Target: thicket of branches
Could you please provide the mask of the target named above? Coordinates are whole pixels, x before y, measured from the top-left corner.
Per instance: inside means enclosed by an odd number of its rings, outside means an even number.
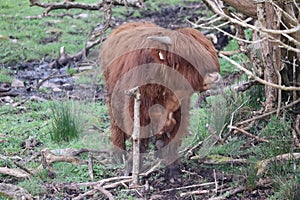
[[[237,40],[239,45],[239,52],[245,53],[251,62],[241,64],[236,62],[221,52],[219,56],[225,59],[256,81],[264,86],[265,98],[261,111],[254,115],[250,119],[237,123],[237,130],[241,132],[245,126],[254,120],[265,118],[273,114],[280,115],[287,109],[290,111],[293,130],[293,134],[296,146],[300,147],[298,139],[300,133],[295,130],[299,130],[300,106],[300,66],[300,2],[295,0],[280,1],[280,0],[251,1],[245,0],[204,0],[208,7],[216,14],[210,20],[203,23],[192,23],[194,27],[208,29],[213,29],[221,32]],[[221,28],[230,24],[236,27],[236,34],[232,35]],[[246,28],[252,32],[252,40],[246,40],[245,33]]]

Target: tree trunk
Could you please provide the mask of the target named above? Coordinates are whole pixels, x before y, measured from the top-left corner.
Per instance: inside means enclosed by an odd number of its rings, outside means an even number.
[[[248,16],[255,18],[257,18],[257,5],[255,1],[253,0],[223,0],[224,2],[233,7],[240,12]]]
[[[264,69],[264,79],[271,83],[277,84],[281,84],[281,77],[279,72],[281,69],[281,51],[278,44],[268,39],[262,41],[260,51],[262,60],[262,64]],[[259,26],[269,29],[280,30],[280,25],[281,13],[274,8],[269,2],[265,2],[257,4],[257,12],[258,22]],[[274,109],[279,94],[281,97],[281,91],[267,85],[265,87],[265,94],[266,98],[265,105],[265,112],[269,112],[270,110]],[[280,40],[280,35],[272,34],[272,38]],[[268,37],[266,33],[260,32],[260,38]]]

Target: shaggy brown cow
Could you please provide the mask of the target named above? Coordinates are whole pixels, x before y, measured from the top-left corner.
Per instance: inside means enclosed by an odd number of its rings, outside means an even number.
[[[137,22],[124,24],[114,30],[103,44],[100,55],[101,64],[107,91],[107,103],[109,107],[112,133],[111,139],[114,146],[114,151],[120,160],[126,149],[125,140],[131,135],[133,128],[133,97],[129,97],[124,94],[125,91],[134,87],[139,86],[141,94],[140,122],[141,124],[141,152],[145,153],[148,147],[149,139],[153,137],[157,155],[163,158],[168,167],[167,175],[170,179],[179,172],[177,148],[180,146],[182,139],[187,132],[189,114],[190,98],[193,93],[204,91],[213,87],[220,81],[220,76],[219,72],[220,68],[215,50],[211,42],[204,37],[199,31],[190,28],[186,28],[175,30],[171,30],[163,28],[151,23],[141,23]],[[131,172],[131,164],[132,160],[128,160],[127,174]]]

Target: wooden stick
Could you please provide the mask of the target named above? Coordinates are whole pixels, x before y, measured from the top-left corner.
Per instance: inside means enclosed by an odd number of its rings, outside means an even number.
[[[109,191],[98,185],[94,186],[95,189],[99,191],[105,195],[106,195],[109,200],[114,200],[114,197],[113,196]]]
[[[300,145],[299,140],[297,134],[300,135],[300,127],[299,129],[300,123],[300,115],[297,115],[296,120],[295,127],[296,128],[292,130],[292,131],[294,142],[296,146],[296,147],[300,148]]]
[[[257,175],[262,175],[266,169],[267,165],[272,162],[277,161],[282,161],[280,162],[287,161],[293,159],[297,160],[300,159],[300,153],[288,153],[280,155],[261,161],[258,165],[258,168]]]
[[[210,192],[210,190],[195,190],[197,191],[185,192],[180,193],[180,197],[184,197],[192,195],[197,195],[206,194]]]
[[[88,157],[88,170],[91,181],[94,181],[93,166],[93,156],[91,152],[89,152]]]
[[[271,111],[267,113],[261,114],[263,115],[256,116],[252,118],[245,120],[236,124],[237,126],[250,122],[254,120],[260,119],[275,113],[277,112],[277,108],[276,110]],[[281,110],[289,108],[295,105],[300,102],[300,98],[297,99],[297,100],[285,106],[281,107]]]
[[[215,185],[215,182],[207,182],[209,183],[205,183],[199,184],[191,185],[180,187],[174,188],[163,190],[162,189],[161,193],[166,192],[174,191],[175,190],[179,190],[192,188],[199,187],[214,185]]]
[[[140,95],[139,87],[135,87],[125,92],[127,95],[135,97],[134,98],[134,124],[132,136],[133,147],[132,166],[132,182],[130,186],[133,187],[139,186],[138,185],[139,174],[140,166],[140,99],[141,93]]]
[[[233,126],[228,126],[229,129],[233,129],[240,132],[241,133],[247,136],[248,137],[250,137],[262,142],[269,142],[268,140],[261,138],[258,137],[248,132],[243,129]]]
[[[0,167],[0,174],[4,174],[12,176],[19,178],[26,178],[30,176],[30,175],[25,172],[25,171],[17,169],[13,169],[5,167]]]
[[[219,54],[220,57],[223,58],[235,66],[240,70],[244,71],[248,76],[250,76],[260,83],[266,85],[267,85],[274,88],[283,90],[288,91],[300,91],[300,87],[296,87],[292,86],[287,87],[282,85],[280,85],[265,81],[266,80],[262,79],[254,74],[252,72],[245,68],[241,65],[235,61],[228,57],[222,54]]]

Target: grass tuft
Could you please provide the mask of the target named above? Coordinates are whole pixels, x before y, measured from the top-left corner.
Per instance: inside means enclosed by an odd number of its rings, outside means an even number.
[[[80,116],[76,109],[74,107],[74,103],[70,101],[71,102],[55,102],[50,106],[52,113],[52,118],[53,120],[52,125],[50,129],[51,138],[54,142],[58,143],[65,142],[69,142],[75,139],[79,139],[80,130],[81,132]]]

